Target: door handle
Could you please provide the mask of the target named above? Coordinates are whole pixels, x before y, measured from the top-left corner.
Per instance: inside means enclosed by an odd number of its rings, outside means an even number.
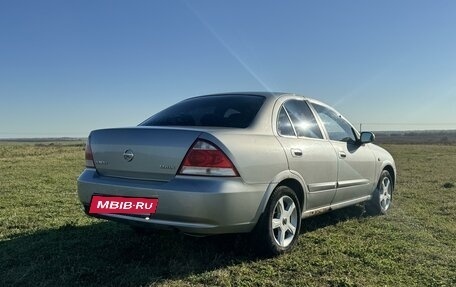
[[[347,156],[345,152],[341,151],[339,151],[339,156],[342,158],[346,158]]]
[[[292,156],[295,157],[300,157],[304,154],[303,153],[301,149],[293,148],[292,147],[291,152]]]

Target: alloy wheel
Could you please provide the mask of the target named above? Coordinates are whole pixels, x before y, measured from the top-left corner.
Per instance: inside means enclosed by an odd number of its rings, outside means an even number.
[[[277,202],[274,208],[273,214],[271,222],[272,230],[275,242],[280,246],[284,248],[291,244],[296,234],[296,229],[298,217],[296,205],[290,196],[284,195]]]

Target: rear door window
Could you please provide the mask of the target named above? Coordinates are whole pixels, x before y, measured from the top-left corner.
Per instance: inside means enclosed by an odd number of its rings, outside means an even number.
[[[279,112],[278,121],[278,133],[283,136],[292,136],[296,137],[296,135],[293,127],[290,120],[284,107],[282,106]]]
[[[306,137],[311,138],[324,139],[315,117],[307,103],[303,100],[288,100],[283,106],[288,114],[291,121],[296,132],[298,137]]]

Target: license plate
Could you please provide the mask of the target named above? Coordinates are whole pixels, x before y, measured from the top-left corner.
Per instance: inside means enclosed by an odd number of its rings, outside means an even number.
[[[111,196],[93,195],[92,198],[89,211],[90,214],[137,214],[146,215],[155,214],[158,203],[158,198],[125,197],[119,196]]]

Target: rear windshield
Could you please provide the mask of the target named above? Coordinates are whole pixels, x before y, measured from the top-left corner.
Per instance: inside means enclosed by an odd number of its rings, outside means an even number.
[[[193,98],[180,102],[156,114],[141,124],[143,126],[195,126],[218,127],[224,127],[245,128],[250,125],[264,102],[265,98],[261,96],[247,95],[222,95],[218,96],[209,96]]]

